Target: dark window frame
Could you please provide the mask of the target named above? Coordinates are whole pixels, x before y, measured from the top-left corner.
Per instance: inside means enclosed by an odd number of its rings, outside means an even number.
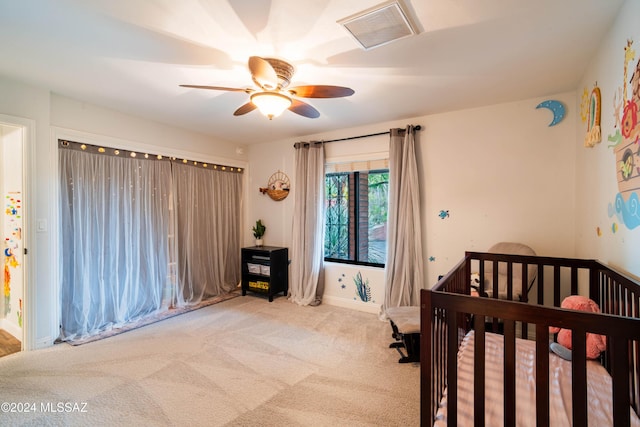
[[[367,189],[368,195],[368,175],[372,173],[388,173],[389,169],[374,169],[370,170],[349,172],[334,172],[326,174],[328,176],[334,175],[347,176],[349,192],[348,211],[349,212],[347,229],[349,230],[349,246],[348,251],[350,259],[338,258],[325,256],[324,260],[328,262],[364,266],[384,268],[386,264],[382,263],[360,261],[362,250],[368,250],[368,226],[369,228],[368,210],[369,198],[360,199],[363,189]],[[366,239],[364,243],[360,237],[361,235],[365,235]],[[325,227],[327,227],[327,219],[325,214]],[[361,220],[363,216],[367,217],[365,221]],[[326,194],[325,196],[325,204],[328,200]],[[386,246],[385,248],[385,258],[386,256]]]

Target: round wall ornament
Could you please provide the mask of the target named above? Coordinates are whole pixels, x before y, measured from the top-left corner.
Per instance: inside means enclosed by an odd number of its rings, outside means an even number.
[[[290,188],[290,181],[288,176],[284,172],[278,171],[269,177],[268,183],[266,188],[260,188],[261,193],[269,195],[273,200],[278,201],[284,200],[288,196]]]

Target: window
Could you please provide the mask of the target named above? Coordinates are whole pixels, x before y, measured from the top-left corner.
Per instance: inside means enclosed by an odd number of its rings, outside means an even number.
[[[386,240],[388,201],[388,190],[389,174],[387,169],[341,172],[327,172],[325,180],[325,260],[365,265],[384,266],[386,255]]]

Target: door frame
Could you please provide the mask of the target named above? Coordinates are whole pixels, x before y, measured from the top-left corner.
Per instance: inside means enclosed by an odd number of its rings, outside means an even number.
[[[23,246],[26,252],[23,256],[23,317],[21,346],[23,351],[35,349],[35,298],[33,287],[35,273],[33,269],[35,265],[30,259],[35,249],[35,242],[32,237],[35,230],[34,223],[33,207],[35,203],[32,188],[33,183],[31,178],[35,169],[34,165],[35,157],[34,153],[35,141],[35,121],[30,119],[2,114],[0,114],[0,125],[22,128],[23,157],[22,170],[22,215],[23,223],[22,236]]]

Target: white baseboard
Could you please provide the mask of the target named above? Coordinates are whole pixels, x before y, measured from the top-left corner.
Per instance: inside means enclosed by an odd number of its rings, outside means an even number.
[[[338,297],[328,295],[324,295],[322,301],[328,305],[337,306],[365,312],[372,313],[377,315],[380,310],[380,304],[372,303],[366,303],[361,301],[351,300],[346,299]]]
[[[50,337],[46,337],[40,339],[36,341],[35,345],[35,349],[40,349],[52,346],[53,344],[53,339]]]

